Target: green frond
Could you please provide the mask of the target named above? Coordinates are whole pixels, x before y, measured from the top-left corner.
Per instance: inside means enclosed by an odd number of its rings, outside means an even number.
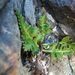
[[[51,30],[50,31],[50,26],[48,21],[47,16],[43,15],[41,15],[39,20],[40,22],[39,28],[40,27],[39,29],[43,37],[46,35],[50,34]]]
[[[38,53],[39,49],[40,51],[39,47],[38,42],[40,42],[44,41],[41,39],[43,39],[45,34],[45,30],[47,30],[49,28],[46,24],[45,19],[46,16],[41,16],[40,19],[40,26],[41,26],[43,30],[41,30],[42,29],[37,27],[37,26],[30,25],[27,23],[22,15],[22,14],[19,13],[17,9],[16,12],[16,13],[19,26],[22,33],[21,36],[23,38],[21,38],[23,45],[24,51],[30,51],[31,50],[33,55],[36,55],[34,54]],[[46,31],[47,32],[49,33],[49,31]],[[39,32],[41,31],[42,33]],[[42,35],[43,33],[43,37]],[[41,40],[42,40],[43,41],[41,41]]]
[[[69,36],[66,36],[68,37],[64,37],[59,43],[50,43],[52,44],[48,43],[49,44],[45,43],[47,44],[43,44],[44,49],[43,50],[44,52],[48,52],[51,53],[52,58],[55,59],[63,59],[61,58],[65,55],[69,55],[73,53],[74,53],[75,49],[75,43],[72,42],[72,38],[71,40]],[[49,46],[50,48],[50,50],[48,50],[49,48],[48,49],[44,47]],[[46,49],[47,49],[47,50],[46,51]],[[55,56],[56,56],[56,57],[55,58]]]
[[[40,22],[39,27],[31,25],[30,25],[27,23],[22,15],[22,14],[19,13],[17,9],[16,12],[16,13],[19,26],[22,33],[21,34],[21,38],[23,45],[24,51],[30,51],[31,50],[33,55],[36,55],[34,54],[38,53],[39,49],[40,50],[38,42],[43,42],[44,38],[44,36],[50,33],[50,26],[48,22],[47,18],[44,14],[43,16],[41,15],[39,20]]]

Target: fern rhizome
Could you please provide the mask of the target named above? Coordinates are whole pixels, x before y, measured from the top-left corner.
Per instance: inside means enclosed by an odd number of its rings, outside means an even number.
[[[50,31],[50,26],[46,16],[45,15],[41,15],[39,21],[40,22],[38,27],[33,25],[30,25],[27,23],[22,15],[22,14],[19,13],[18,10],[15,10],[16,12],[18,22],[21,32],[22,32],[21,36],[21,40],[23,44],[24,51],[32,51],[32,55],[34,55],[38,53],[41,49],[39,43],[42,44],[43,40],[44,40],[44,36],[50,34],[51,30]],[[62,39],[63,40],[58,43],[46,43],[42,45],[41,45],[43,49],[42,51],[47,52],[49,52],[50,53],[52,58],[54,59],[58,59],[56,58],[61,59],[63,55],[68,55],[74,53],[75,49],[75,43],[72,42],[72,38],[71,40],[69,36],[65,37]]]

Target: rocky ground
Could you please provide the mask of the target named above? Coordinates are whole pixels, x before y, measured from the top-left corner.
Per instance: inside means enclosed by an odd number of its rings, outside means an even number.
[[[31,56],[31,53],[25,53],[21,47],[20,33],[18,24],[16,16],[14,10],[16,7],[19,10],[30,24],[34,25],[38,24],[38,20],[40,15],[41,15],[42,11],[45,11],[46,16],[47,15],[49,22],[51,26],[52,32],[50,35],[46,36],[45,37],[44,42],[49,43],[59,42],[64,36],[68,35],[75,41],[75,8],[75,1],[73,0],[0,0],[0,75],[71,75],[75,75],[75,54],[74,54],[70,56],[66,56],[61,60],[52,60],[50,56],[51,55],[45,54],[41,52],[36,56]],[[18,74],[17,73],[18,71]]]

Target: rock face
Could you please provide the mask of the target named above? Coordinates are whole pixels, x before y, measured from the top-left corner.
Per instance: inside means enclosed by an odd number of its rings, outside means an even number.
[[[25,0],[24,6],[25,16],[26,18],[29,22],[30,23],[33,25],[37,24],[36,23],[36,19],[35,16],[34,12],[35,14],[35,8],[33,4],[33,0]]]
[[[51,14],[52,14],[52,15],[57,23],[58,23],[59,27],[64,31],[65,31],[64,33],[66,34],[65,32],[67,32],[67,34],[68,35],[70,35],[73,39],[75,36],[75,27],[74,29],[75,25],[75,12],[73,11],[74,10],[75,8],[73,8],[75,6],[73,3],[75,3],[75,1],[73,0],[45,0],[44,3],[44,5],[47,11]],[[74,9],[72,10],[71,7],[72,8]]]
[[[74,53],[71,57],[70,55],[70,64],[72,68],[73,74],[75,75],[75,57],[74,59],[75,55]]]
[[[18,71],[18,65],[17,67],[18,59],[18,53],[20,50],[21,46],[20,39],[20,35],[17,21],[16,17],[14,13],[14,6],[13,8],[14,2],[11,1],[7,3],[8,0],[5,0],[6,2],[2,3],[4,4],[6,4],[5,7],[2,8],[0,12],[0,63],[1,61],[0,66],[0,75],[16,75]],[[3,0],[0,1],[1,3],[3,2],[1,1],[5,1]]]
[[[71,9],[72,10],[75,12],[75,0],[48,0],[54,3],[58,6],[61,7],[65,6],[69,6]]]
[[[26,75],[28,75],[29,74],[27,69],[25,67],[24,69],[21,61],[21,55],[20,57],[21,53],[21,44],[20,37],[20,33],[17,20],[14,10],[15,8],[18,9],[21,13],[25,13],[22,11],[24,11],[23,7],[24,9],[24,6],[28,7],[27,6],[29,7],[27,3],[28,2],[26,2],[23,0],[0,0],[0,75],[21,75],[21,74],[25,75],[24,73],[24,72],[28,73]],[[32,5],[31,3],[32,8],[31,6],[32,9],[31,12],[29,13],[33,14],[32,16],[35,16],[34,15],[34,10],[33,10],[32,6],[33,8],[33,1],[31,1]],[[31,19],[31,16],[30,14],[30,16],[26,14],[25,16],[27,15],[29,18],[31,24],[32,22],[34,25],[36,21],[33,23]],[[26,5],[24,5],[24,1],[25,3]],[[35,18],[33,17],[34,19],[35,21]],[[27,9],[26,11],[28,12]],[[30,10],[29,8],[28,10]],[[19,58],[19,62],[18,60]]]
[[[0,10],[7,4],[9,0],[0,0]]]

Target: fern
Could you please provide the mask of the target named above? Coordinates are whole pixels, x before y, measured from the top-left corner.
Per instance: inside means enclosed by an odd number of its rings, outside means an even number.
[[[44,36],[49,34],[51,32],[49,23],[48,22],[47,17],[45,15],[41,15],[39,20],[40,22],[39,27],[31,25],[30,25],[27,23],[22,15],[22,14],[19,13],[18,10],[15,10],[16,12],[18,23],[20,27],[21,33],[22,31],[21,35],[21,39],[23,44],[24,51],[30,51],[31,50],[33,55],[37,54],[40,50],[39,43],[38,45],[39,42],[42,43],[44,39]],[[75,43],[71,42],[74,40],[70,39],[70,37],[68,36],[66,37],[65,37],[58,43],[47,43],[43,44],[43,50],[42,51],[46,52],[50,52],[51,53],[51,57],[54,59],[58,59],[56,58],[61,59],[63,59],[61,58],[65,55],[69,55],[73,53],[74,53],[75,49]]]
[[[23,45],[24,51],[30,51],[31,50],[33,55],[37,54],[40,50],[39,45],[38,43],[43,41],[44,35],[48,34],[49,33],[50,33],[48,29],[50,28],[47,21],[46,23],[45,20],[46,17],[45,16],[41,16],[40,19],[40,26],[39,27],[31,25],[30,25],[27,23],[22,15],[22,14],[19,13],[18,10],[15,10],[16,12],[18,23],[20,26],[20,27],[22,34],[21,33],[22,40],[21,38]],[[47,25],[47,26],[46,27],[46,25]],[[41,28],[40,29],[40,27],[41,27]]]
[[[71,40],[69,36],[66,36],[68,37],[64,37],[59,43],[51,43],[43,44],[44,49],[42,50],[45,52],[50,52],[51,54],[52,59],[58,59],[56,58],[61,59],[63,59],[61,58],[65,55],[69,55],[73,53],[74,53],[75,49],[75,43],[72,42],[72,38]],[[49,47],[49,48],[46,47],[50,46]]]
[[[39,50],[39,45],[37,44],[41,39],[41,34],[39,32],[39,27],[38,29],[35,25],[35,27],[32,25],[30,25],[25,21],[23,15],[22,17],[22,13],[21,15],[16,9],[17,19],[18,17],[18,22],[20,26],[21,32],[22,30],[22,36],[21,34],[22,39],[21,39],[23,43],[24,52],[25,51],[30,51],[31,50],[33,55],[37,53]],[[37,38],[37,36],[38,36],[38,37]]]

